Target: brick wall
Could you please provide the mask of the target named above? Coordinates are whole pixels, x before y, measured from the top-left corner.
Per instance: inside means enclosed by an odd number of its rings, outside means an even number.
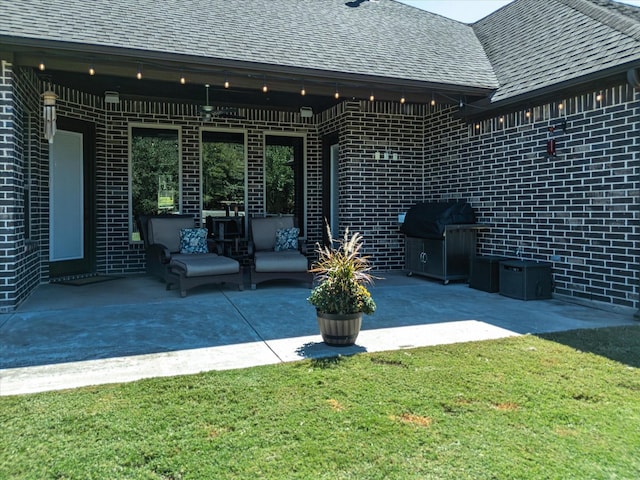
[[[0,170],[2,174],[0,178],[0,312],[9,311],[27,297],[40,281],[40,265],[38,247],[39,231],[29,229],[33,217],[37,218],[39,205],[34,202],[34,210],[29,218],[26,214],[30,197],[29,182],[37,176],[37,168],[32,169],[32,159],[39,156],[38,126],[35,120],[38,98],[34,88],[37,81],[34,75],[27,76],[23,82],[16,82],[17,75],[10,61],[2,60],[0,75]]]
[[[347,103],[342,113],[338,116],[339,134],[339,176],[340,188],[339,205],[341,229],[348,227],[363,234],[364,253],[371,256],[373,267],[380,271],[404,268],[404,239],[399,230],[398,215],[421,198],[425,107],[414,105],[362,101]]]
[[[639,94],[626,84],[533,107],[529,110],[515,112],[469,125],[453,118],[454,109],[443,109],[426,119],[426,151],[425,200],[460,198],[468,199],[478,211],[481,222],[491,228],[480,236],[479,251],[483,254],[514,256],[516,248],[522,247],[525,258],[552,262],[556,294],[592,301],[637,308],[638,297],[639,231],[639,152],[640,107]],[[546,156],[549,125],[561,125],[564,119],[567,123],[566,133],[556,128],[557,157]]]
[[[390,102],[346,101],[308,120],[297,113],[244,109],[238,111],[243,118],[200,120],[198,106],[129,101],[104,106],[103,99],[55,85],[59,114],[95,123],[97,139],[95,161],[97,264],[99,273],[132,273],[144,271],[142,245],[129,243],[128,166],[128,129],[130,124],[174,125],[180,128],[182,167],[182,211],[199,217],[199,127],[244,129],[247,133],[247,214],[264,214],[264,135],[277,132],[305,136],[307,242],[310,247],[322,238],[322,136],[338,132],[340,157],[339,175],[341,232],[346,227],[364,234],[365,250],[378,270],[402,269],[404,264],[404,242],[396,217],[418,201],[464,198],[470,201],[489,230],[479,236],[479,253],[512,256],[519,246],[527,258],[554,262],[555,293],[622,306],[638,306],[638,150],[639,96],[624,84],[603,91],[603,99],[597,102],[595,92],[562,100],[562,112],[555,103],[533,106],[530,118],[523,110],[470,125],[454,116],[458,107],[402,105]],[[0,263],[0,305],[4,308],[14,307],[41,281],[48,280],[48,148],[41,135],[39,94],[42,87],[32,70],[19,70],[16,82],[6,61],[0,82],[1,166],[8,174],[3,176],[0,246],[5,259],[15,254],[17,261]],[[566,115],[567,132],[557,132],[558,151],[556,158],[546,158],[547,127]],[[27,239],[22,203],[25,183],[31,188],[29,234]],[[16,121],[16,129],[5,128]]]

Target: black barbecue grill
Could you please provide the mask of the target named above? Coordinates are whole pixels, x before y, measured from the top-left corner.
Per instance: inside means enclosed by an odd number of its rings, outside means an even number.
[[[432,202],[415,204],[406,214],[400,230],[406,235],[405,250],[405,267],[409,275],[416,274],[439,279],[446,284],[451,280],[467,280],[469,276],[471,258],[475,256],[477,231],[487,227],[476,223],[475,211],[469,203],[462,201],[450,201],[446,202]]]

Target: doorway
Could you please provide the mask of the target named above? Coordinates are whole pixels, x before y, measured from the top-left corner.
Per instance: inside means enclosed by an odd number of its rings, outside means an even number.
[[[96,265],[94,172],[95,130],[94,124],[66,118],[58,117],[58,129],[49,150],[49,276],[53,278],[74,275],[95,273]]]

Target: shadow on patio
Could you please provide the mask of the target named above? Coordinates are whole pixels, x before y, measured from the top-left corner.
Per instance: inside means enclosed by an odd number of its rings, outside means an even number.
[[[321,340],[312,306],[306,300],[310,290],[294,283],[274,283],[261,285],[257,290],[238,291],[229,286],[212,286],[193,289],[186,298],[180,298],[178,291],[166,291],[163,284],[150,277],[139,275],[83,286],[44,284],[14,313],[0,315],[0,349],[3,353],[0,369],[0,391],[9,379],[29,374],[29,367],[41,366],[40,377],[59,375],[58,364],[75,364],[71,369],[87,377],[83,384],[101,383],[100,374],[113,381],[275,363],[306,358],[323,358],[366,351],[378,351],[501,337],[529,333],[541,333],[619,325],[638,325],[631,317],[554,300],[525,302],[472,289],[463,283],[445,285],[425,278],[407,276],[400,272],[384,272],[371,291],[379,308],[373,316],[365,316],[357,344],[351,347],[327,347]],[[117,376],[124,363],[129,374]],[[101,359],[111,360],[96,367]]]

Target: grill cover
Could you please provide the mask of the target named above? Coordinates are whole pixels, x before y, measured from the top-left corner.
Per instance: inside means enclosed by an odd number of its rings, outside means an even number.
[[[464,201],[449,201],[447,202],[438,202],[418,203],[412,207],[406,214],[404,222],[400,228],[401,232],[410,237],[426,238],[436,236],[441,238],[447,225],[462,224],[472,224],[476,223],[475,211],[470,204]]]

